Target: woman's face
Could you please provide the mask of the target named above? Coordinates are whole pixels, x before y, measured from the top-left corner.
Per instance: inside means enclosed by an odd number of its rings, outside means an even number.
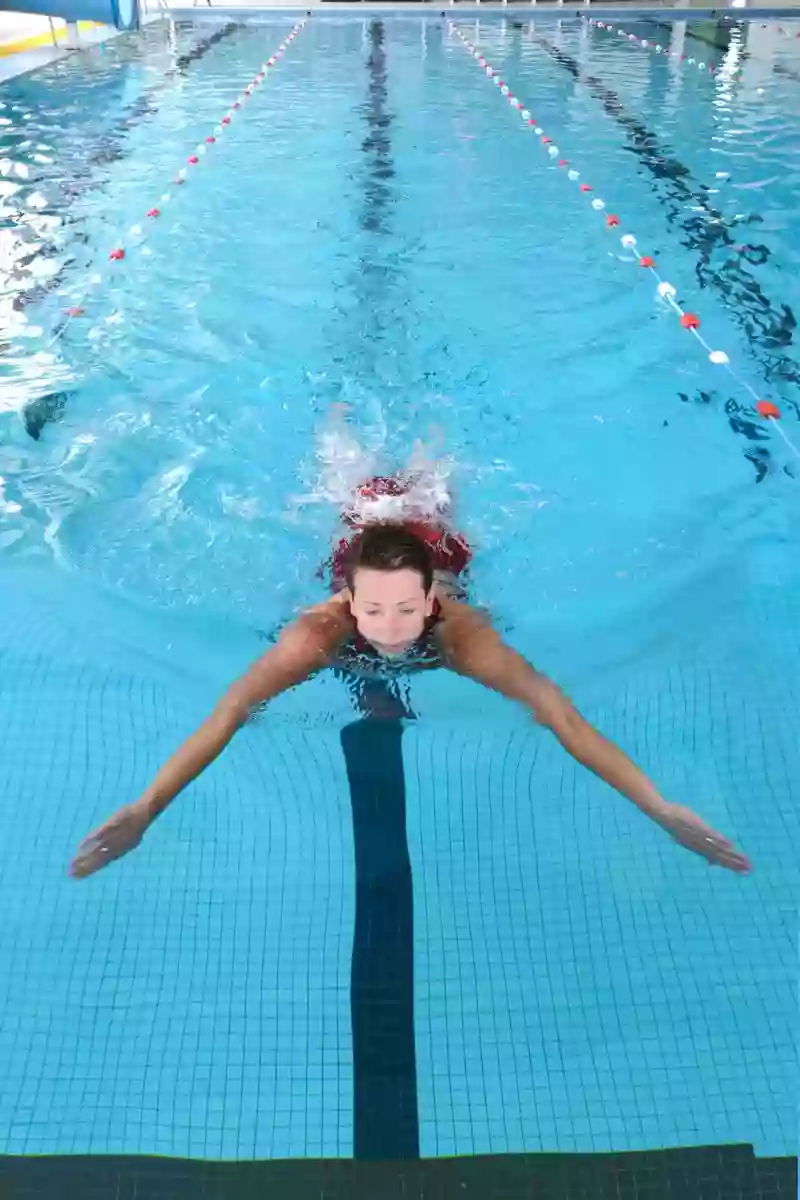
[[[382,654],[391,655],[400,654],[416,642],[423,632],[427,618],[432,614],[433,594],[425,592],[422,576],[412,569],[404,568],[392,572],[359,567],[354,574],[351,592],[351,611],[361,635]]]

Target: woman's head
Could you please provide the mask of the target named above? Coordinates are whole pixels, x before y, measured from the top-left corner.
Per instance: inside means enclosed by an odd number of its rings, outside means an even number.
[[[351,596],[351,611],[360,633],[383,654],[397,654],[411,646],[421,635],[433,607],[433,565],[430,551],[426,543],[402,525],[376,524],[366,528],[354,539],[348,555],[345,574]]]

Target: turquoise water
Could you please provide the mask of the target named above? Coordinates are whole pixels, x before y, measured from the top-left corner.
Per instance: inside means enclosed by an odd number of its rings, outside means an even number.
[[[138,790],[279,625],[325,591],[316,574],[338,526],[334,507],[297,499],[315,491],[315,443],[333,401],[349,404],[352,426],[391,469],[423,438],[453,457],[460,523],[476,545],[471,588],[516,647],[563,684],[589,718],[637,758],[672,799],[689,805],[742,846],[756,866],[747,880],[709,870],[570,761],[510,705],[440,673],[413,680],[402,754],[413,913],[414,1035],[420,1152],[424,1154],[648,1148],[743,1141],[772,1156],[795,1150],[794,950],[797,830],[798,498],[800,459],[656,295],[654,282],[438,19],[314,19],[180,186],[170,182],[291,28],[286,18],[237,27],[181,66],[214,26],[157,28],[3,86],[4,348],[0,366],[3,590],[4,890],[0,1146],[8,1152],[138,1152],[230,1157],[352,1154],[355,1118],[350,968],[357,897],[351,801],[338,732],[356,716],[342,682],[325,676],[282,698],[153,828],[137,853],[81,886],[64,878],[76,841]],[[743,65],[704,47],[714,78],[575,21],[504,22],[455,18],[659,269],[748,385],[779,406],[789,442],[800,445],[794,317],[799,290],[796,49],[789,38],[766,54],[765,31],[743,31]],[[639,35],[678,45],[684,28],[626,24]],[[86,308],[62,330],[64,307]]]

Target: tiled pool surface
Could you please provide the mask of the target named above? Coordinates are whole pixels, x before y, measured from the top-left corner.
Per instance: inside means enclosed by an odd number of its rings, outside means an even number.
[[[455,1155],[588,1154],[694,1146],[750,1145],[788,1179],[795,1136],[796,814],[788,798],[800,765],[790,713],[796,697],[775,692],[771,707],[749,704],[744,677],[729,667],[737,614],[722,621],[718,640],[701,648],[694,674],[670,672],[668,662],[626,668],[617,706],[603,713],[604,727],[640,755],[655,753],[661,775],[711,799],[732,778],[747,785],[749,813],[707,812],[723,826],[733,822],[757,869],[746,882],[677,855],[673,844],[519,721],[493,734],[471,716],[456,730],[390,720],[353,722],[341,732],[310,723],[305,733],[276,712],[244,733],[225,758],[150,831],[134,871],[112,870],[79,887],[65,877],[65,865],[84,828],[125,796],[131,778],[148,774],[212,699],[208,681],[152,669],[142,616],[75,590],[66,606],[28,574],[5,579],[2,632],[3,795],[19,798],[6,812],[3,858],[0,1127],[5,1155],[163,1155],[191,1159],[408,1159]],[[210,629],[188,627],[174,653],[208,654]],[[758,648],[760,672],[781,649],[765,639]],[[286,717],[299,712],[292,695],[280,704]]]
[[[415,681],[412,704],[421,717],[452,707],[453,721],[401,719],[377,695],[382,718],[354,713],[344,728],[328,719],[340,681],[321,679],[274,705],[154,827],[134,860],[79,886],[65,876],[78,839],[130,794],[207,710],[233,672],[260,652],[261,641],[204,619],[153,614],[65,575],[57,591],[46,568],[4,568],[0,632],[3,828],[0,857],[4,901],[0,938],[0,1197],[114,1197],[125,1200],[263,1196],[416,1196],[779,1199],[796,1194],[797,1096],[797,687],[784,664],[800,659],[797,573],[778,570],[767,552],[748,564],[749,588],[729,563],[731,604],[710,624],[703,618],[703,587],[677,630],[669,611],[645,663],[628,659],[621,628],[610,629],[602,653],[586,644],[547,648],[559,677],[578,686],[586,714],[748,851],[756,871],[745,881],[689,857],[498,699],[471,696],[468,684],[435,676]],[[585,665],[603,659],[602,679]]]

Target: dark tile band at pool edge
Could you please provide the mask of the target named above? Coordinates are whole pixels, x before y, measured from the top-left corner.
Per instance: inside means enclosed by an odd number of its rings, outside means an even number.
[[[149,1157],[0,1157],[0,1200],[248,1200],[436,1200],[795,1200],[797,1193],[797,1158],[756,1158],[747,1146],[721,1146],[671,1150],[588,1155],[556,1154],[490,1156],[405,1162],[357,1162],[342,1159],[239,1162],[207,1162]]]

